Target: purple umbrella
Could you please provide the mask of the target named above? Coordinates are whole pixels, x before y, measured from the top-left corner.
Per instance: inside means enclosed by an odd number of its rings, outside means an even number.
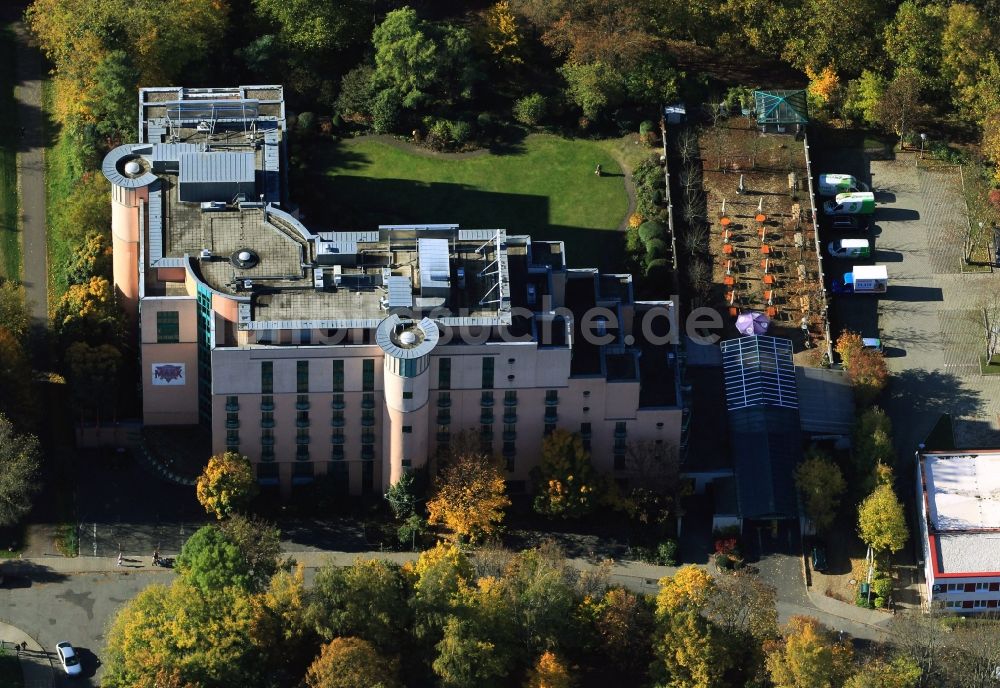
[[[736,329],[741,333],[745,335],[758,335],[763,334],[767,331],[769,324],[769,320],[767,316],[760,312],[751,311],[739,315],[736,321]]]

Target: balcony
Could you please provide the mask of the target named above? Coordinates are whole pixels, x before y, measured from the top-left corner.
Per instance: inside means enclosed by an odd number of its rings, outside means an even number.
[[[556,423],[558,420],[558,415],[555,411],[555,409],[547,409],[544,418],[544,423]]]
[[[481,431],[479,433],[481,441],[486,442],[493,442],[494,434],[492,430],[487,431]]]
[[[345,427],[345,419],[342,417],[332,417],[331,422],[331,426],[336,428],[340,428]]]
[[[310,425],[310,419],[296,419],[296,428],[308,428]]]
[[[558,396],[554,397],[545,397],[545,406],[550,407],[558,405],[559,401]]]
[[[505,395],[504,402],[504,407],[516,407],[518,402],[517,397],[506,397]]]
[[[345,440],[344,434],[340,433],[336,433],[331,436],[331,440],[332,444],[336,445],[340,445],[344,444]]]
[[[263,428],[270,429],[275,427],[275,421],[272,419],[262,419],[260,423],[260,427]]]
[[[306,445],[310,444],[310,438],[308,435],[296,436],[296,445]]]
[[[269,447],[275,445],[275,438],[272,436],[263,436],[261,439],[262,446]]]
[[[442,412],[437,415],[436,420],[437,424],[442,425],[449,425],[451,422],[451,418],[450,413],[446,412]]]
[[[261,452],[261,461],[274,461],[275,455],[272,449],[263,449]]]
[[[310,409],[311,405],[309,401],[297,401],[295,405],[296,410],[304,411]]]
[[[512,410],[508,410],[503,417],[503,423],[516,423],[518,418],[516,412]]]
[[[227,419],[225,422],[226,429],[237,429],[241,426],[239,420]]]
[[[450,442],[451,435],[447,432],[437,432],[436,435],[436,441],[440,443],[446,443]]]
[[[581,430],[579,434],[580,434],[581,439],[585,441],[588,441],[592,439],[592,431],[583,431]]]
[[[370,433],[366,433],[362,435],[362,444],[374,444],[375,438],[374,434]]]
[[[492,411],[482,411],[480,418],[480,424],[490,424],[494,422],[494,416]]]
[[[374,447],[371,445],[363,445],[361,455],[362,460],[366,460],[369,461],[374,459]]]
[[[495,402],[492,394],[485,394],[481,396],[480,405],[483,407],[493,407]]]
[[[444,409],[451,407],[452,403],[450,396],[439,396],[437,399],[437,407]]]
[[[362,427],[373,427],[375,423],[374,416],[370,417],[362,417],[361,422]]]
[[[502,437],[504,442],[512,442],[516,441],[516,437],[517,435],[516,431],[504,431]]]
[[[504,457],[514,457],[516,454],[516,446],[504,446],[502,452]]]
[[[624,440],[627,436],[627,431],[624,429],[616,429],[614,432],[614,438],[617,440]]]
[[[374,409],[375,403],[373,398],[364,398],[361,403],[361,408],[367,410]]]
[[[225,406],[225,412],[239,412],[239,404],[234,402],[234,403],[227,402]]]
[[[342,410],[346,407],[346,403],[341,398],[340,400],[334,399],[331,403],[331,408],[334,410]]]
[[[275,406],[273,402],[261,402],[260,406],[260,410],[266,412],[270,412],[274,410]]]

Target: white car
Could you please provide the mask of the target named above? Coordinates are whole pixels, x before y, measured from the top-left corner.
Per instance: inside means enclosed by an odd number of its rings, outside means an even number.
[[[64,641],[57,643],[56,648],[59,660],[66,674],[70,676],[76,676],[80,674],[82,670],[78,657],[73,647],[69,642]]]

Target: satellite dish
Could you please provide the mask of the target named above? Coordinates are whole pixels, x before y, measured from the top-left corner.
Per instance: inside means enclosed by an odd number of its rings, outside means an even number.
[[[251,253],[248,251],[241,251],[238,255],[239,260],[243,262],[249,262],[252,257]]]
[[[126,163],[124,167],[125,173],[129,175],[137,175],[141,173],[142,167],[138,161],[133,160]]]
[[[416,335],[411,331],[404,331],[399,338],[401,343],[405,345],[412,345],[416,343],[417,339]]]

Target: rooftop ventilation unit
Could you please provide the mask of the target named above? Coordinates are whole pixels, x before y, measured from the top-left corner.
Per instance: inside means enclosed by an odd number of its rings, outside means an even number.
[[[200,252],[200,260],[212,260],[213,256],[212,252],[208,249],[202,249]]]

